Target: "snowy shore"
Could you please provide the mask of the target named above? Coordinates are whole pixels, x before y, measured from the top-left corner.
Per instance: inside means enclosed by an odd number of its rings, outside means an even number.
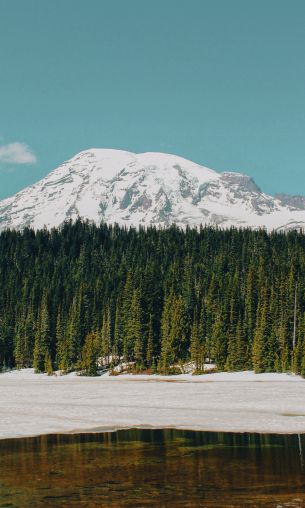
[[[285,374],[262,374],[256,375],[251,372],[229,373],[218,373],[199,376],[183,375],[166,377],[156,376],[126,375],[114,377],[106,375],[96,378],[80,377],[74,374],[62,376],[35,375],[32,368],[0,374],[0,439],[30,436],[53,433],[104,431],[133,427],[156,428],[166,427],[197,430],[239,432],[280,433],[305,433],[305,380],[299,377]]]

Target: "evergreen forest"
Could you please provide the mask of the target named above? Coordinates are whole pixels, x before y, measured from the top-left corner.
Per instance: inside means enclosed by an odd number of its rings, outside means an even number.
[[[305,375],[305,236],[302,232],[268,233],[264,230],[203,228],[182,230],[174,226],[166,229],[148,228],[130,229],[102,224],[97,226],[79,220],[74,223],[68,222],[58,229],[44,230],[3,231],[0,235],[0,369],[32,367],[38,372],[51,372],[58,369],[65,373],[76,369],[87,375],[95,375],[102,366],[111,368],[124,361],[136,372],[175,373],[180,366],[190,361],[194,362],[194,373],[202,373],[205,362],[215,363],[218,370],[235,371],[253,369],[257,372],[291,371]]]

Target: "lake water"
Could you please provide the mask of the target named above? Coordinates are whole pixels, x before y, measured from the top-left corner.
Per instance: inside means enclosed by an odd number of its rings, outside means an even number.
[[[0,508],[9,508],[106,507],[184,507],[305,507],[305,471],[303,454],[305,454],[305,436],[214,433],[170,430],[130,430],[108,433],[73,435],[57,435],[0,441]]]

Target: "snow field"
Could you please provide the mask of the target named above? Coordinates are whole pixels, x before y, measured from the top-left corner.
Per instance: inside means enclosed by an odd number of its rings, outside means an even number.
[[[197,376],[187,374],[176,376],[159,376],[123,375],[112,377],[107,374],[96,378],[81,377],[74,374],[64,376],[56,375],[49,377],[43,374],[34,374],[32,368],[0,374],[0,439],[30,436],[52,433],[103,431],[134,427],[161,428],[166,427],[207,431],[251,432],[270,433],[305,433],[305,380],[297,376],[290,376],[286,374],[255,374],[251,372],[219,373]]]

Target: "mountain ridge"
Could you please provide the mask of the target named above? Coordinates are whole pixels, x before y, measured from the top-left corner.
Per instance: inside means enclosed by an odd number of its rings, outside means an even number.
[[[0,201],[0,230],[9,229],[20,230],[27,226],[37,229],[45,226],[48,228],[60,226],[65,220],[80,218],[95,222],[117,223],[121,225],[143,226],[154,225],[168,226],[174,224],[183,227],[204,225],[225,227],[235,227],[265,228],[269,230],[284,230],[305,228],[305,197],[280,194],[273,197],[263,192],[251,177],[245,174],[230,171],[220,173],[179,156],[156,152],[135,153],[121,150],[92,148],[79,153],[59,166],[38,182],[24,189],[13,196]]]

